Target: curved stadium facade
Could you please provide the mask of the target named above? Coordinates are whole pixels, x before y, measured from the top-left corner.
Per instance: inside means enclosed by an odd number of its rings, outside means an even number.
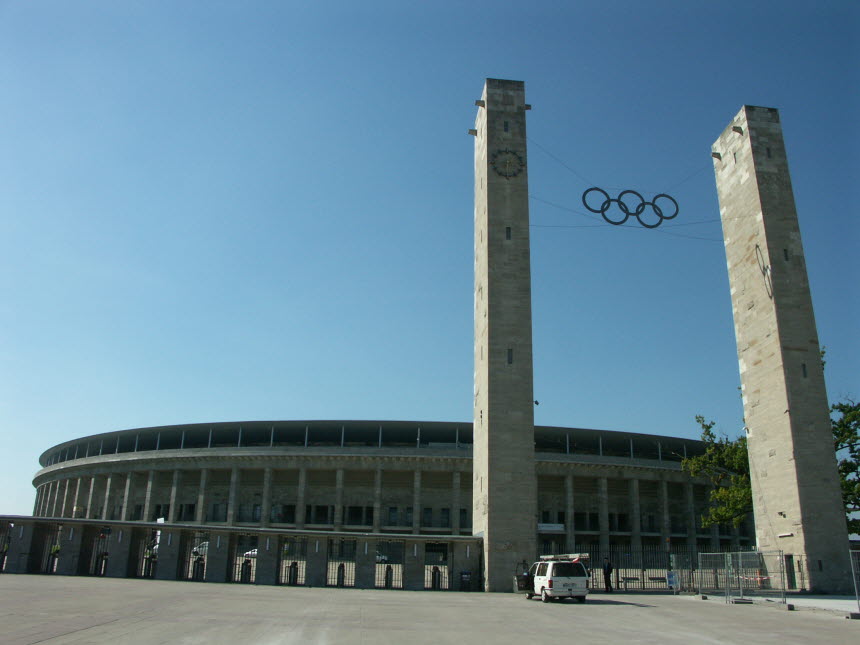
[[[34,484],[37,490],[34,516],[173,523],[434,535],[471,535],[472,483],[472,425],[466,423],[367,421],[257,421],[253,422],[179,425],[116,431],[63,442],[42,453]],[[535,450],[538,487],[538,548],[545,553],[556,552],[580,545],[628,545],[632,547],[661,544],[669,540],[697,546],[725,546],[744,538],[735,531],[700,528],[700,517],[707,503],[707,483],[692,480],[680,470],[680,460],[703,451],[702,442],[687,439],[584,429],[535,426]]]
[[[0,540],[5,571],[315,586],[477,590],[483,587],[482,535],[472,533],[472,426],[469,422],[327,421],[264,421],[163,426],[105,433],[66,441],[43,452],[34,482],[37,492],[33,518],[0,517]],[[709,483],[691,478],[679,468],[682,458],[703,452],[702,442],[682,438],[574,428],[534,427],[535,474],[537,484],[536,553],[587,552],[595,559],[608,554],[616,564],[616,582],[640,588],[665,588],[669,553],[695,561],[695,553],[743,548],[751,543],[747,526],[701,528],[700,517],[706,506]]]

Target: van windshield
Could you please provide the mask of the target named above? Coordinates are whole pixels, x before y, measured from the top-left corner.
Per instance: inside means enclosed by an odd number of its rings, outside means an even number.
[[[554,564],[553,571],[553,576],[558,577],[587,577],[587,573],[581,562],[558,562]]]

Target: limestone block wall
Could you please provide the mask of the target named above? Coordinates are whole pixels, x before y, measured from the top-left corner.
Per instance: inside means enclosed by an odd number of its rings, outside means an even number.
[[[725,244],[748,438],[758,546],[765,550],[780,550],[792,555],[805,555],[811,565],[807,574],[813,589],[849,591],[846,523],[838,484],[820,350],[779,114],[775,108],[744,106],[716,141],[712,149]]]

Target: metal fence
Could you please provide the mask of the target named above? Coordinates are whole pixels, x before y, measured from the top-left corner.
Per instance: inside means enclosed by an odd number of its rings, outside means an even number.
[[[0,574],[5,570],[6,560],[10,542],[11,540],[11,524],[7,522],[0,522]]]
[[[229,580],[232,582],[249,584],[255,582],[258,547],[258,535],[251,535],[240,534],[232,536],[230,544],[230,551]]]
[[[210,537],[208,532],[202,531],[195,531],[187,536],[186,534],[181,550],[180,575],[180,579],[196,581],[200,582],[205,581]]]
[[[856,550],[849,550],[849,557],[851,562],[852,574],[855,598],[858,608],[858,612],[860,612],[860,551]]]
[[[278,583],[285,585],[296,586],[305,584],[306,565],[307,553],[307,539],[303,537],[284,537],[281,541]]]
[[[405,560],[405,541],[385,540],[376,542],[375,587],[386,589],[403,589],[403,568]]]
[[[353,587],[355,583],[355,567],[357,540],[349,539],[329,538],[328,543],[328,554],[326,582],[327,586],[346,587]]]
[[[765,597],[785,603],[787,590],[786,561],[782,551],[749,551],[745,552],[699,553],[697,584],[698,593],[724,596],[726,602],[736,602],[755,597]]]
[[[430,542],[425,545],[425,573],[424,588],[430,590],[450,590],[449,556],[448,543],[436,543]]]
[[[586,564],[591,574],[590,588],[595,589],[603,589],[605,584],[603,573],[603,559],[605,558],[611,563],[613,571],[609,580],[612,588],[624,591],[649,591],[669,590],[676,591],[696,591],[699,550],[695,547],[683,545],[672,546],[668,549],[661,545],[646,546],[639,549],[633,549],[628,546],[611,546],[607,549],[601,549],[593,544],[575,545],[573,552],[590,554]]]
[[[135,577],[148,578],[154,578],[157,566],[159,535],[157,530],[144,529],[142,530],[137,530],[133,533],[132,544],[132,552],[135,560],[134,573]]]

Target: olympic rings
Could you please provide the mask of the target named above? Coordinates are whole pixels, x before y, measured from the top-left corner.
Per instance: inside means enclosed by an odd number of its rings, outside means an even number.
[[[656,228],[665,220],[672,219],[678,215],[679,209],[677,201],[672,197],[666,194],[658,194],[649,202],[644,199],[641,194],[633,190],[625,190],[619,193],[616,199],[611,198],[607,192],[597,187],[591,187],[582,194],[582,201],[585,207],[591,212],[601,214],[605,221],[614,225],[620,225],[625,223],[632,214],[644,228]],[[593,191],[604,197],[599,207],[595,208],[588,203],[588,197]],[[614,202],[622,216],[613,218],[607,214]],[[652,217],[642,218],[647,206],[651,206],[651,211],[656,218],[656,222]],[[671,215],[665,214],[664,209],[668,210],[671,206],[675,207]],[[663,206],[658,205],[658,200],[663,200]],[[667,201],[672,204],[665,203]]]

